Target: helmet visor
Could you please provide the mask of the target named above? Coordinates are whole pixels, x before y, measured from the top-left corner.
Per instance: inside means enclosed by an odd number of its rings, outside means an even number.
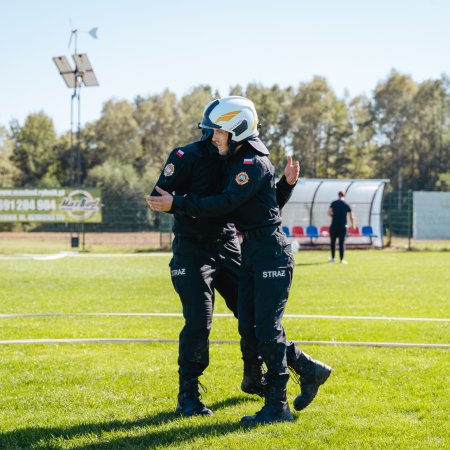
[[[210,116],[211,113],[214,108],[219,104],[219,100],[214,100],[216,101],[211,102],[205,110],[203,114],[202,121],[198,124],[199,128],[214,129],[220,129],[223,128],[219,125],[218,125],[211,121]]]

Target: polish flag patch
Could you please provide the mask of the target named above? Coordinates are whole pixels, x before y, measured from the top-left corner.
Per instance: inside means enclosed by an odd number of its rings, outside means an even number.
[[[180,157],[182,157],[184,155],[184,151],[183,151],[180,149],[176,151],[176,154]]]
[[[253,164],[253,160],[251,159],[244,159],[243,162],[244,165],[249,165]]]

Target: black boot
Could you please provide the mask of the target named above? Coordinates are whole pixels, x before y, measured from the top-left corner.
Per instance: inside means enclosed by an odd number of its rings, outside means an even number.
[[[299,411],[307,407],[312,401],[316,395],[320,386],[325,383],[332,371],[331,367],[319,361],[316,361],[308,355],[302,352],[300,356],[292,365],[288,366],[295,371],[300,378],[301,393],[294,399],[293,405],[295,410]]]
[[[255,394],[264,397],[266,388],[265,374],[263,369],[262,362],[244,362],[244,372],[243,379],[241,385],[242,391],[248,394]]]
[[[180,378],[180,390],[179,390],[177,407],[175,412],[187,417],[199,415],[206,416],[210,416],[214,413],[204,405],[200,400],[201,396],[199,392],[199,384],[201,385],[197,378],[188,380]]]
[[[265,398],[265,403],[261,410],[254,415],[250,416],[244,416],[241,420],[241,424],[244,426],[252,426],[260,424],[267,424],[277,422],[293,421],[293,416],[290,410],[286,397],[286,387],[270,386],[267,390],[267,394]]]

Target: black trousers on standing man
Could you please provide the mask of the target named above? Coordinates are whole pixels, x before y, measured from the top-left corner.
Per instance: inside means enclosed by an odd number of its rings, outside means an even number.
[[[344,260],[345,244],[345,240],[347,232],[346,226],[341,226],[331,225],[330,228],[331,253],[331,256],[334,260],[335,256],[336,240],[339,239],[339,250],[340,260]]]

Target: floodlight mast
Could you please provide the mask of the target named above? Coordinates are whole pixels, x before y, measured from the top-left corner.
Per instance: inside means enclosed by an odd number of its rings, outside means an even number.
[[[71,124],[70,141],[70,145],[71,149],[70,154],[70,164],[71,172],[70,176],[71,180],[71,185],[74,186],[74,174],[73,167],[74,169],[73,132],[73,109],[74,99],[77,99],[78,112],[77,117],[78,118],[77,125],[77,176],[76,185],[80,187],[81,181],[81,148],[80,141],[81,135],[80,131],[81,127],[80,118],[80,104],[81,96],[80,98],[81,83],[79,83],[79,75],[77,66],[75,64],[75,69],[74,74],[75,78],[74,89],[73,93],[71,97],[71,115],[70,120]],[[72,29],[71,38],[74,37],[74,53],[77,54],[77,44],[78,30],[77,29],[73,30]],[[70,41],[69,46],[70,48]]]
[[[81,136],[80,131],[81,127],[80,118],[80,111],[81,107],[80,102],[81,98],[80,96],[81,84],[76,83],[76,86],[74,87],[74,91],[71,97],[71,167],[73,168],[74,164],[73,157],[73,123],[73,107],[74,99],[77,98],[77,128],[76,126],[77,134],[77,172],[76,183],[79,187],[81,183],[81,157],[80,138]],[[73,174],[72,177],[72,184],[73,182]]]
[[[74,151],[74,102],[77,101],[77,122],[76,126],[77,140],[77,160],[76,183],[79,187],[81,183],[81,150],[80,146],[81,142],[81,100],[80,93],[82,85],[88,87],[99,86],[99,84],[89,60],[87,54],[78,54],[77,49],[77,41],[78,29],[71,30],[71,36],[69,42],[69,48],[73,37],[74,47],[74,54],[72,55],[75,65],[74,70],[65,56],[52,57],[60,73],[68,88],[73,88],[73,92],[71,96],[70,117],[70,177],[69,182],[70,186],[75,186],[75,173],[74,168],[75,164]],[[89,33],[93,38],[96,38],[97,28],[93,28]]]
[[[70,175],[69,184],[72,188],[75,184],[74,157],[74,102],[77,101],[77,159],[76,184],[79,188],[81,184],[81,102],[80,92],[82,85],[90,87],[99,85],[92,67],[86,54],[78,54],[77,49],[77,40],[78,30],[74,28],[71,32],[69,43],[69,48],[74,37],[74,54],[72,55],[75,65],[74,70],[65,56],[52,57],[65,83],[68,88],[73,88],[73,92],[71,96],[70,115]],[[71,247],[79,247],[79,237],[80,231],[73,228],[78,224],[71,224]],[[93,38],[97,39],[97,27],[88,32]],[[84,251],[84,223],[82,223],[82,246]]]

